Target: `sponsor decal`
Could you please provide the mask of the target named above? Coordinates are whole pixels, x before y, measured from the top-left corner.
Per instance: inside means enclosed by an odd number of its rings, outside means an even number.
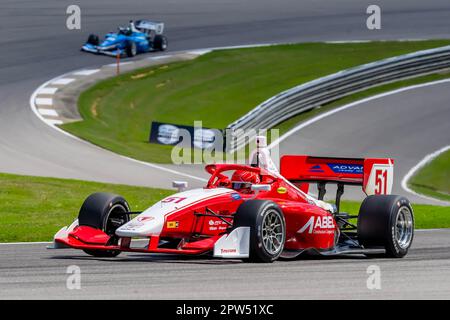
[[[212,220],[212,219],[208,221],[209,226],[209,230],[211,231],[220,230],[226,230],[227,228],[227,223],[221,220]]]
[[[160,143],[162,144],[171,145],[179,142],[180,139],[179,134],[179,128],[173,125],[167,124],[163,124],[158,127],[156,140]]]
[[[137,221],[142,222],[148,221],[147,222],[156,219],[152,216],[140,216],[142,217],[137,217]]]
[[[284,187],[279,187],[277,190],[277,191],[279,194],[283,194],[287,193],[287,189]]]
[[[172,229],[180,227],[179,226],[179,221],[168,221],[166,225],[168,229]]]
[[[335,226],[333,217],[331,216],[322,216],[324,217],[318,216],[311,216],[309,220],[307,221],[305,225],[298,230],[297,233],[303,233],[306,231],[310,234],[327,234],[334,233]]]
[[[221,254],[224,254],[237,253],[237,250],[235,249],[225,249],[221,248]]]
[[[144,225],[143,223],[134,221],[132,221],[128,223],[119,228],[123,229],[121,230],[133,230],[138,229]]]
[[[231,197],[233,201],[236,200],[241,200],[241,196],[237,193],[233,193],[232,192]]]
[[[315,165],[311,167],[310,166],[309,172],[322,173],[325,171],[320,167],[322,166],[319,165]]]
[[[356,174],[362,174],[363,172],[363,165],[354,164],[334,163],[327,163],[328,167],[335,173],[339,173]]]
[[[189,147],[205,150],[223,150],[224,146],[223,144],[222,131],[218,129],[204,128],[201,126],[189,126],[166,123],[162,123],[153,121],[151,125],[149,140],[152,143],[184,147],[188,148]]]
[[[194,130],[194,139],[193,143],[194,147],[201,149],[213,149],[215,145],[215,141],[216,133],[214,130],[202,128],[199,128]]]

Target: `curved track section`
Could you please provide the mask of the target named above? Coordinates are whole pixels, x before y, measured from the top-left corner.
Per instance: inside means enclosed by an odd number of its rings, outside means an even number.
[[[393,194],[405,194],[414,202],[444,203],[408,193],[402,187],[400,180],[428,154],[447,145],[450,139],[449,123],[450,115],[450,80],[411,87],[380,95],[376,98],[370,98],[361,103],[353,103],[351,107],[334,113],[297,131],[281,142],[280,154],[301,153],[323,156],[329,155],[347,157],[359,157],[363,155],[369,157],[392,157],[396,160],[394,173],[395,179]]]
[[[5,172],[81,179],[164,187],[169,187],[170,180],[184,178],[179,175],[166,172],[124,159],[99,148],[72,139],[48,128],[31,111],[28,105],[28,99],[34,89],[49,79],[72,70],[106,64],[112,60],[107,57],[95,56],[78,52],[89,32],[103,34],[119,24],[124,24],[131,18],[135,19],[152,17],[165,21],[172,50],[180,50],[219,46],[274,42],[373,39],[424,38],[442,38],[447,36],[450,5],[447,0],[436,0],[425,2],[418,0],[410,1],[406,10],[402,1],[378,1],[383,9],[383,28],[378,31],[369,31],[365,26],[365,11],[370,1],[346,0],[342,1],[284,0],[275,2],[267,0],[226,0],[219,3],[201,0],[153,1],[149,4],[140,0],[132,0],[122,3],[100,0],[82,0],[77,2],[82,11],[82,31],[70,31],[65,28],[65,3],[51,0],[31,1],[4,0],[0,14],[0,36],[4,57],[0,62],[0,171]],[[193,185],[198,185],[198,180],[189,179]],[[184,167],[185,172],[199,172]]]

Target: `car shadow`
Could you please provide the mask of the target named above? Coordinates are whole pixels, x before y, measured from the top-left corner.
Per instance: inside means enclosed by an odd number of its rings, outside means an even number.
[[[211,256],[204,255],[198,256],[185,256],[161,254],[133,254],[131,255],[122,256],[111,258],[96,257],[85,255],[73,255],[69,256],[65,255],[61,255],[49,257],[46,259],[63,260],[69,260],[98,261],[114,263],[121,262],[121,263],[128,262],[161,263],[169,263],[190,264],[213,265],[220,265],[239,264],[244,262],[239,259],[225,259],[215,258]]]
[[[62,260],[70,260],[97,261],[115,263],[133,262],[152,263],[189,264],[208,265],[225,265],[248,264],[240,259],[231,259],[215,258],[210,255],[191,256],[187,256],[164,254],[128,254],[112,258],[96,257],[85,255],[58,255],[47,257],[47,259]],[[294,258],[279,258],[278,261],[283,262],[314,261],[341,260],[367,260],[368,258],[363,255],[349,255],[327,256],[302,254]]]

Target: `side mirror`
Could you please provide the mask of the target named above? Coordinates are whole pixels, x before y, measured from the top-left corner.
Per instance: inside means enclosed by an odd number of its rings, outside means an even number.
[[[255,184],[251,186],[251,190],[256,192],[257,193],[261,191],[270,191],[271,189],[271,185],[267,184]]]
[[[173,181],[172,184],[172,186],[178,190],[178,192],[181,192],[187,189],[188,185],[188,182],[184,181]]]

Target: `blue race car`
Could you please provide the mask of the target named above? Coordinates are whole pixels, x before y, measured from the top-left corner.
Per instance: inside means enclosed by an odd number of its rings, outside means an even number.
[[[81,50],[84,51],[99,54],[103,54],[111,56],[124,56],[133,57],[137,54],[153,51],[163,51],[167,49],[168,45],[168,39],[163,35],[164,23],[145,20],[139,20],[135,22],[130,21],[128,27],[119,27],[119,31],[116,33],[108,33],[103,41],[101,43],[98,36],[93,34],[90,35],[86,44],[84,44]]]

